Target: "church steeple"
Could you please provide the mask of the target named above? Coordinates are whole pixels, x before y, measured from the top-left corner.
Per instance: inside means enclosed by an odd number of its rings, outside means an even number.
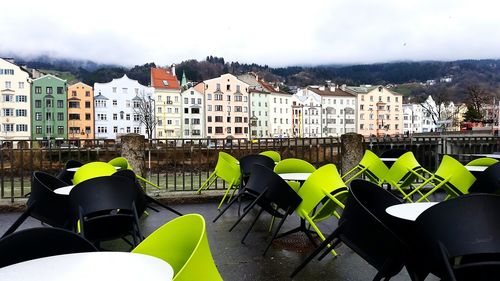
[[[181,86],[182,88],[186,88],[188,87],[187,85],[187,81],[184,70],[182,75],[181,82]]]

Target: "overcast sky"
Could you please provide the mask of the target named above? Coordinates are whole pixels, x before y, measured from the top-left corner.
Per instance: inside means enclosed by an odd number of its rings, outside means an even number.
[[[193,58],[201,61],[208,55],[221,56],[230,61],[285,66],[301,64],[360,63],[386,62],[404,60],[440,60],[500,58],[500,1],[470,0],[301,0],[255,0],[251,1],[229,0],[184,0],[170,1],[162,0],[122,1],[106,0],[67,1],[35,0],[31,1],[16,0],[2,2],[0,9],[0,54],[12,53],[24,56],[46,54],[56,57],[86,59],[102,63],[114,63],[128,66],[152,61],[162,66]]]

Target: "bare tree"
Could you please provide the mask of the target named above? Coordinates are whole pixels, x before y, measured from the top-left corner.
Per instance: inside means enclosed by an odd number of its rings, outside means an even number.
[[[464,118],[468,121],[474,121],[478,122],[483,120],[485,116],[484,108],[485,104],[489,102],[491,98],[488,92],[478,85],[474,84],[467,87],[467,92],[469,96],[467,100],[467,106],[468,110]]]
[[[140,125],[145,127],[147,137],[151,142],[155,129],[158,122],[155,115],[155,100],[151,98],[151,95],[141,91],[133,100],[133,105],[134,103],[133,110],[135,116],[136,114],[139,118],[138,123],[139,121]]]

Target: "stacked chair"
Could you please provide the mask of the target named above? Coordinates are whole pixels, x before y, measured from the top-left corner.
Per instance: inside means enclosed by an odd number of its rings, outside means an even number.
[[[270,158],[276,163],[280,162],[281,160],[281,156],[279,152],[271,150],[267,150],[269,151],[264,151],[259,154],[262,155],[266,156]]]
[[[80,162],[75,160],[69,160],[65,163],[65,167],[55,176],[59,179],[63,181],[69,185],[73,185],[73,180],[72,182],[75,172],[73,171],[69,171],[67,170],[71,168],[75,168],[83,166],[84,165]]]
[[[151,234],[137,246],[131,252],[154,256],[163,260],[170,264],[174,271],[174,281],[209,280],[213,281],[222,280],[211,254],[206,231],[205,220],[200,214],[189,214],[174,219],[162,226]]]
[[[228,186],[227,187],[224,195],[218,206],[218,210],[221,207],[230,191],[232,190],[233,192],[227,201],[230,201],[232,196],[240,184],[241,178],[241,173],[238,160],[229,154],[224,152],[219,152],[218,159],[216,166],[214,170],[207,179],[200,187],[197,191],[198,195],[204,189],[206,189],[212,185],[219,177],[226,182]]]
[[[341,217],[338,222],[338,228],[310,255],[292,273],[292,277],[305,267],[312,259],[324,250],[320,258],[321,259],[334,247],[342,242],[363,258],[378,271],[373,280],[388,280],[400,272],[405,264],[408,256],[408,247],[390,228],[387,224],[387,215],[384,210],[390,206],[401,203],[400,200],[387,191],[370,182],[362,180],[356,180],[351,183],[350,192]],[[414,273],[409,270],[412,277]]]
[[[292,158],[288,158],[281,161],[274,167],[274,171],[276,174],[287,173],[312,173],[317,170],[313,165],[306,161],[301,159]],[[291,188],[297,192],[301,186],[300,182],[292,181],[287,181]]]
[[[325,237],[319,228],[316,224],[318,222],[334,216],[340,218],[339,211],[344,208],[344,201],[348,193],[347,187],[341,178],[334,164],[329,164],[319,168],[308,178],[298,192],[298,194],[302,200],[299,206],[295,209],[295,213],[300,217],[300,226],[296,228],[279,235],[278,237],[282,237],[298,231],[304,232],[314,245],[316,243],[310,233],[309,229],[306,225],[306,221],[311,226],[316,234],[324,241]],[[336,254],[332,249],[332,252],[335,256]]]
[[[127,159],[123,157],[118,157],[114,158],[108,162],[110,164],[117,167],[120,167],[121,170],[133,170],[133,167],[132,167]],[[154,187],[158,189],[161,189],[158,185],[153,183],[154,182],[149,181],[141,176],[137,174],[135,174],[135,177],[141,181]]]
[[[109,163],[103,162],[90,162],[80,167],[75,173],[73,179],[73,184],[78,184],[89,179],[102,176],[109,176],[113,174],[117,171],[115,167]]]
[[[238,219],[230,229],[231,232],[254,207],[260,207],[259,211],[250,226],[241,240],[242,244],[244,241],[262,213],[265,211],[274,217],[281,218],[271,240],[265,248],[264,255],[269,248],[272,242],[277,236],[281,227],[288,216],[292,214],[302,200],[290,187],[282,178],[269,169],[261,165],[253,164],[251,175],[249,181],[245,187],[243,192],[237,195],[248,193],[256,198],[246,207],[245,211]]]
[[[343,180],[346,184],[362,175],[363,175],[370,181],[378,185],[382,184],[384,178],[389,171],[388,167],[384,163],[376,154],[369,150],[365,150],[364,155],[359,164],[354,167],[350,170],[345,173],[342,177]]]

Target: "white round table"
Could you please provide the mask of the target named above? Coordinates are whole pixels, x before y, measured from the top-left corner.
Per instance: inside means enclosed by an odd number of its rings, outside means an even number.
[[[279,176],[285,180],[296,181],[304,181],[313,173],[280,173]]]
[[[74,185],[68,185],[70,186],[66,186],[55,189],[54,191],[56,194],[65,195],[69,195],[70,191],[73,189]]]
[[[149,280],[162,281],[172,280],[174,272],[171,266],[165,261],[155,257],[147,255],[123,252],[90,252],[88,253],[80,253],[60,255],[31,260],[11,265],[0,269],[0,280],[25,281],[31,281],[35,280],[40,281],[87,281],[91,280],[98,281],[114,280],[127,281]]]
[[[67,168],[66,171],[75,172],[81,167],[74,167],[72,168]],[[117,168],[117,170],[120,169],[122,168],[118,166],[114,166],[116,170]]]
[[[384,162],[393,162],[397,161],[398,158],[380,158],[380,160],[382,160]]]
[[[386,211],[388,214],[398,218],[407,220],[411,221],[415,221],[419,215],[429,208],[438,203],[439,202],[420,202],[416,203],[407,203],[394,205],[387,208]]]

